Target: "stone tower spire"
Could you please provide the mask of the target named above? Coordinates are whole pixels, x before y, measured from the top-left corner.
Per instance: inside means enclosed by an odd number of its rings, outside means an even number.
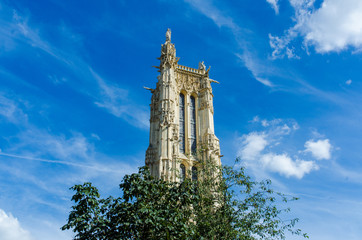
[[[209,78],[209,73],[210,67],[207,71],[204,62],[200,62],[198,69],[183,66],[178,64],[179,58],[176,57],[176,50],[174,44],[171,43],[171,31],[169,28],[166,33],[166,39],[165,43],[161,45],[160,65],[156,67],[160,73],[155,89],[145,88],[152,91],[151,105],[150,130],[150,143],[146,153],[146,164],[150,169],[152,176],[171,181],[182,181],[190,172],[192,176],[188,177],[196,178],[200,160],[207,158],[213,160],[217,165],[221,165],[219,141],[214,133],[213,108],[213,96],[210,82],[217,82]]]

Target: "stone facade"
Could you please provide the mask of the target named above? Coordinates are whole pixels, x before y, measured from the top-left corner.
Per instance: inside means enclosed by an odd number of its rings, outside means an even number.
[[[164,179],[170,181],[179,181],[191,173],[190,177],[197,178],[197,172],[200,160],[207,158],[213,160],[217,164],[221,166],[219,140],[214,134],[213,105],[213,98],[211,82],[217,82],[209,78],[209,72],[210,68],[206,70],[204,63],[200,61],[198,69],[183,66],[178,64],[179,59],[176,55],[176,50],[174,45],[171,41],[171,31],[168,29],[165,43],[161,45],[160,65],[156,67],[160,73],[155,89],[147,88],[152,94],[151,102],[150,131],[150,143],[146,153],[146,158],[145,163],[150,169],[152,176]]]

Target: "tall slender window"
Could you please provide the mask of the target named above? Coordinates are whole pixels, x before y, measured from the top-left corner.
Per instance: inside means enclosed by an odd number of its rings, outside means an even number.
[[[186,176],[186,169],[184,164],[180,164],[180,181],[183,182],[185,180]]]
[[[179,135],[180,142],[179,143],[179,148],[181,153],[185,153],[185,96],[181,93],[179,97]]]
[[[195,154],[196,152],[196,102],[194,97],[192,95],[190,98],[190,127],[191,133],[190,137],[191,141],[191,153]]]
[[[197,181],[198,179],[197,167],[193,166],[192,169],[192,179],[193,181]]]

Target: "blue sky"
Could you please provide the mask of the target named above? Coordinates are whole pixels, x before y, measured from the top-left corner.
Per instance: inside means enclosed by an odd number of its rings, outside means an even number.
[[[362,2],[358,0],[275,0],[213,1],[202,0],[168,1],[62,1],[58,0],[12,1],[0,0],[0,236],[5,240],[26,240],[71,239],[73,233],[60,231],[70,210],[72,192],[67,188],[89,180],[100,188],[103,195],[118,194],[118,185],[124,175],[135,171],[144,164],[145,151],[148,146],[150,93],[142,87],[155,87],[157,70],[150,66],[159,65],[160,46],[164,41],[167,28],[172,29],[172,38],[182,65],[197,67],[199,61],[205,61],[206,67],[211,66],[210,77],[221,83],[213,85],[215,113],[215,131],[220,140],[223,164],[233,164],[236,157],[240,157],[248,173],[259,179],[270,178],[277,190],[302,198],[292,205],[292,216],[300,218],[299,226],[314,240],[360,239],[362,214],[362,152],[361,148],[362,124]]]

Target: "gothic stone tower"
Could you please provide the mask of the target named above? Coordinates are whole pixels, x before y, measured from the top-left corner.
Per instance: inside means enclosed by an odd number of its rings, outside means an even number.
[[[150,143],[146,153],[146,164],[150,169],[152,176],[164,179],[170,181],[182,181],[189,173],[193,179],[197,179],[197,174],[200,160],[207,158],[213,160],[217,165],[221,165],[219,141],[214,133],[213,106],[213,96],[210,82],[217,82],[209,78],[209,72],[210,68],[206,70],[204,63],[200,61],[198,69],[183,66],[178,64],[179,58],[176,57],[176,50],[174,44],[171,43],[171,32],[169,28],[166,33],[166,42],[161,47],[160,66],[157,67],[160,73],[155,89],[145,88],[152,92],[151,104],[150,131]]]

